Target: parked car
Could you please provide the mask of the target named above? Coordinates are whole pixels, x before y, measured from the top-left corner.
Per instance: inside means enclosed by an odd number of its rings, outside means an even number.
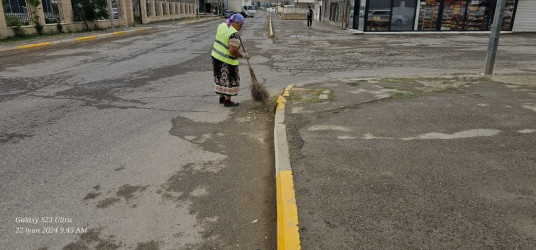
[[[391,21],[392,24],[396,26],[402,26],[407,24],[409,19],[402,15],[393,15]]]
[[[224,10],[223,15],[225,18],[229,18],[235,13],[231,10]]]
[[[368,19],[369,21],[388,22],[389,19],[391,19],[391,24],[395,26],[402,26],[408,24],[409,22],[408,18],[403,15],[399,15],[395,14],[391,16],[391,12],[388,10],[370,10],[368,15]]]
[[[119,19],[118,8],[112,8],[113,18],[115,19]]]
[[[390,19],[390,10],[369,10],[368,15],[368,20],[370,21],[372,20],[387,21]]]

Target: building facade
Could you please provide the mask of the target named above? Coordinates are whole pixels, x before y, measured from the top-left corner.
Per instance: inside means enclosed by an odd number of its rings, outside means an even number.
[[[113,0],[112,6],[114,19],[114,24],[118,26],[133,26],[135,21],[135,16],[137,16],[138,21],[145,24],[158,21],[178,19],[188,17],[194,17],[196,14],[196,5],[194,0]],[[73,11],[73,4],[71,0],[41,0],[41,3],[35,11],[39,17],[39,22],[44,25],[44,32],[58,32],[58,24],[61,24],[62,32],[74,32],[86,29],[85,23],[77,17]],[[21,28],[27,34],[37,33],[30,17],[33,8],[24,0],[0,0],[2,7],[0,10],[0,38],[14,36],[14,20],[21,24]],[[106,28],[110,27],[110,20],[100,19],[92,22],[91,28]]]
[[[497,0],[349,0],[347,27],[366,32],[434,31],[438,32],[445,31],[491,31]],[[529,32],[536,32],[536,0],[506,0],[506,5],[502,29],[504,31]],[[341,0],[342,4],[334,4],[335,8],[344,9],[345,0]]]

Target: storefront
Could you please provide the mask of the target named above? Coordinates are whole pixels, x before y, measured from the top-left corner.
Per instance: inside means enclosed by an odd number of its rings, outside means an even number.
[[[390,31],[489,31],[492,27],[497,0],[352,0],[349,27],[367,32]],[[506,0],[502,31],[536,31],[536,0]],[[515,18],[519,18],[517,24]]]

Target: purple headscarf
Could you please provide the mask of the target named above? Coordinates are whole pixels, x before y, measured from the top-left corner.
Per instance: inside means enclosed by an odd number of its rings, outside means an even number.
[[[243,16],[242,15],[237,13],[237,14],[232,15],[226,22],[228,27],[230,27],[232,22],[240,23],[244,23],[244,21],[245,21]]]

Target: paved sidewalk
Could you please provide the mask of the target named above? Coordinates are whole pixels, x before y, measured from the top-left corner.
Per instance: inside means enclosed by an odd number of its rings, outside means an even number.
[[[171,23],[176,24],[188,24],[209,21],[224,18],[221,16],[215,16],[211,17],[205,17],[198,20],[194,18],[189,18],[178,20],[172,20],[148,24],[146,25],[138,24],[134,27],[117,27],[114,32],[110,29],[97,30],[85,32],[69,33],[65,33],[52,36],[47,36],[39,37],[27,40],[23,40],[14,42],[10,42],[0,43],[0,53],[43,48],[45,47],[76,43],[87,42],[110,38],[119,37],[127,35],[139,35],[144,33],[142,32],[155,32],[160,25],[167,25]]]
[[[508,75],[489,79],[478,76],[449,76],[418,78],[369,78],[327,81],[295,85],[287,99],[285,120],[297,201],[301,245],[303,249],[394,249],[511,248],[536,249],[536,118],[536,75]]]

